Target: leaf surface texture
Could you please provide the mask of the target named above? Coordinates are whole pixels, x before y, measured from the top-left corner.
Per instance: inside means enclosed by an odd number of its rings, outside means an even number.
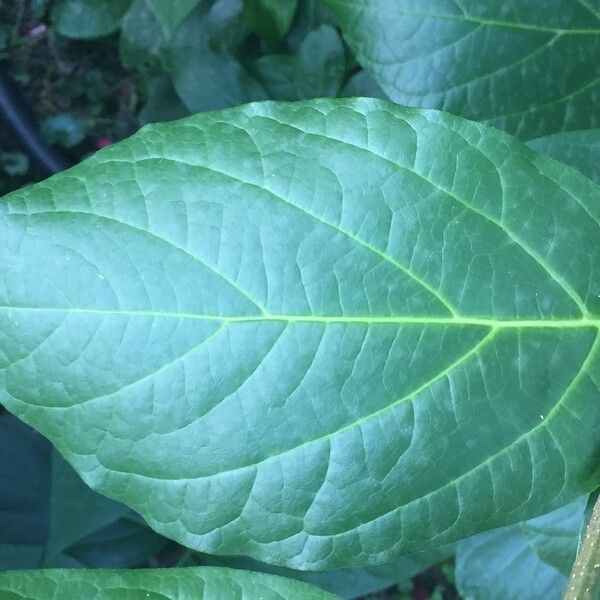
[[[215,554],[243,554],[282,566],[316,570],[375,564],[546,512],[590,491],[600,483],[596,459],[600,435],[598,328],[600,321],[600,189],[577,171],[537,153],[498,130],[435,111],[409,110],[378,100],[320,100],[292,104],[260,103],[151,127],[61,175],[6,197],[0,208],[0,402],[49,438],[91,487],[138,510],[155,530],[192,548]]]

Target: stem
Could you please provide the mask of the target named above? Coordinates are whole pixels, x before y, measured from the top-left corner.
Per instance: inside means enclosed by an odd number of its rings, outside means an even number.
[[[574,564],[563,600],[595,600],[600,590],[600,496],[596,501],[589,523]]]

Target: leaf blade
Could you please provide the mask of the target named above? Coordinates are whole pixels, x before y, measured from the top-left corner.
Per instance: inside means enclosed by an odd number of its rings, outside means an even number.
[[[152,127],[53,181],[8,197],[3,207],[5,281],[0,318],[6,337],[2,403],[49,436],[90,485],[138,510],[155,530],[201,551],[248,555],[276,564],[316,570],[380,562],[475,532],[475,525],[496,526],[542,513],[592,489],[598,482],[592,459],[597,441],[598,298],[595,275],[600,268],[597,187],[577,172],[535,153],[499,131],[436,112],[407,110],[375,100],[319,101],[292,104],[257,104]]]

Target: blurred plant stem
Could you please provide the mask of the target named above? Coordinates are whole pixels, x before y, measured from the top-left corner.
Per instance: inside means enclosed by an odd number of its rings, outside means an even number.
[[[600,596],[600,496],[595,503],[585,535],[579,549],[576,560],[573,566],[563,600],[597,600]]]

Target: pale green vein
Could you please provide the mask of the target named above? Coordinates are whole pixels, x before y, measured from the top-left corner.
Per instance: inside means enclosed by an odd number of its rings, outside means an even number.
[[[431,180],[415,170],[392,160],[384,155],[377,152],[370,148],[327,134],[306,130],[289,123],[279,121],[263,114],[263,118],[291,128],[307,135],[312,135],[318,138],[341,144],[367,153],[372,156],[386,162],[396,168],[412,174],[441,192],[447,197],[461,205],[471,212],[500,229],[509,239],[529,256],[557,283],[576,305],[583,316],[588,314],[587,308],[581,297],[565,279],[556,273],[552,267],[537,253],[520,240],[514,232],[509,229],[500,221],[478,209],[461,198],[450,190]]]
[[[307,315],[275,314],[253,315],[223,315],[147,310],[78,308],[72,307],[11,306],[0,306],[0,311],[19,311],[37,313],[66,313],[74,315],[106,316],[154,318],[190,319],[238,323],[275,322],[330,324],[399,325],[481,326],[502,329],[528,328],[547,329],[600,328],[600,318],[556,319],[521,319],[474,317],[462,316],[450,317],[389,316]]]
[[[452,486],[456,486],[461,481],[465,479],[481,469],[489,465],[499,457],[505,454],[518,445],[528,439],[537,432],[543,429],[547,429],[549,424],[562,408],[565,401],[574,388],[587,371],[591,362],[596,356],[598,348],[600,345],[600,335],[596,333],[596,337],[591,347],[585,360],[577,373],[560,396],[556,403],[543,420],[495,453],[487,458],[479,464],[441,486],[417,498],[397,507],[366,522],[360,525],[363,526],[370,524],[392,513],[428,499]],[[346,532],[342,532],[335,535],[340,535]]]
[[[525,115],[543,110],[559,104],[567,102],[585,92],[589,89],[600,83],[600,77],[588,82],[587,82],[581,87],[567,95],[549,102],[536,105],[528,109],[523,110],[496,116],[487,120],[491,124],[498,120],[507,119],[512,117]]]
[[[303,207],[292,202],[263,185],[242,178],[238,175],[229,173],[204,164],[186,162],[180,159],[164,156],[159,157],[149,156],[134,162],[138,163],[146,161],[169,161],[195,168],[203,169],[210,172],[227,178],[242,184],[255,187],[303,213],[315,220],[329,227],[352,240],[389,263],[402,272],[422,287],[441,303],[453,316],[459,312],[441,293],[411,270],[403,265],[391,256],[356,235],[325,219]],[[111,159],[111,162],[125,162],[129,164],[134,164],[130,161]],[[96,213],[88,213],[92,217]]]
[[[551,34],[580,35],[600,35],[600,28],[583,29],[579,28],[569,29],[540,26],[531,24],[508,21],[503,21],[491,19],[485,19],[468,15],[455,15],[432,13],[409,12],[399,9],[395,12],[394,17],[406,17],[410,18],[442,20],[459,22],[491,27],[512,29]],[[370,9],[375,10],[381,10],[374,3],[371,5],[365,3],[348,0],[325,0],[324,4],[337,4],[344,8],[352,6],[366,10]]]
[[[254,468],[277,459],[308,446],[327,441],[347,431],[360,426],[392,410],[403,403],[411,401],[417,396],[451,373],[466,362],[493,341],[497,330],[490,330],[474,346],[448,366],[414,390],[379,409],[322,436],[305,441],[299,444],[263,458],[256,462],[204,475],[173,478],[175,477],[152,476],[139,473],[119,471],[113,468],[102,467],[108,470],[149,479],[169,481],[177,481],[203,479],[221,476],[230,473]]]
[[[523,65],[547,51],[554,46],[554,44],[563,36],[560,34],[556,34],[533,51],[512,62],[500,66],[492,71],[478,75],[469,80],[457,84],[450,87],[441,88],[431,92],[423,93],[414,93],[399,89],[396,85],[396,89],[403,95],[415,98],[420,98],[424,96],[438,95],[447,94],[464,88],[475,83],[480,83],[517,67]],[[419,60],[423,57],[418,57],[413,60]],[[436,47],[436,52],[440,51]],[[371,63],[375,62],[371,59]],[[489,117],[490,120],[494,117]]]
[[[185,248],[155,233],[148,229],[143,229],[129,222],[126,222],[109,215],[76,210],[55,210],[53,211],[36,211],[28,213],[13,212],[9,215],[22,216],[68,215],[91,217],[103,220],[129,228],[160,242],[169,245],[174,249],[184,254],[216,275],[252,304],[257,309],[262,313],[267,312],[267,309],[255,300],[247,291],[243,289],[233,280],[202,259]]]

